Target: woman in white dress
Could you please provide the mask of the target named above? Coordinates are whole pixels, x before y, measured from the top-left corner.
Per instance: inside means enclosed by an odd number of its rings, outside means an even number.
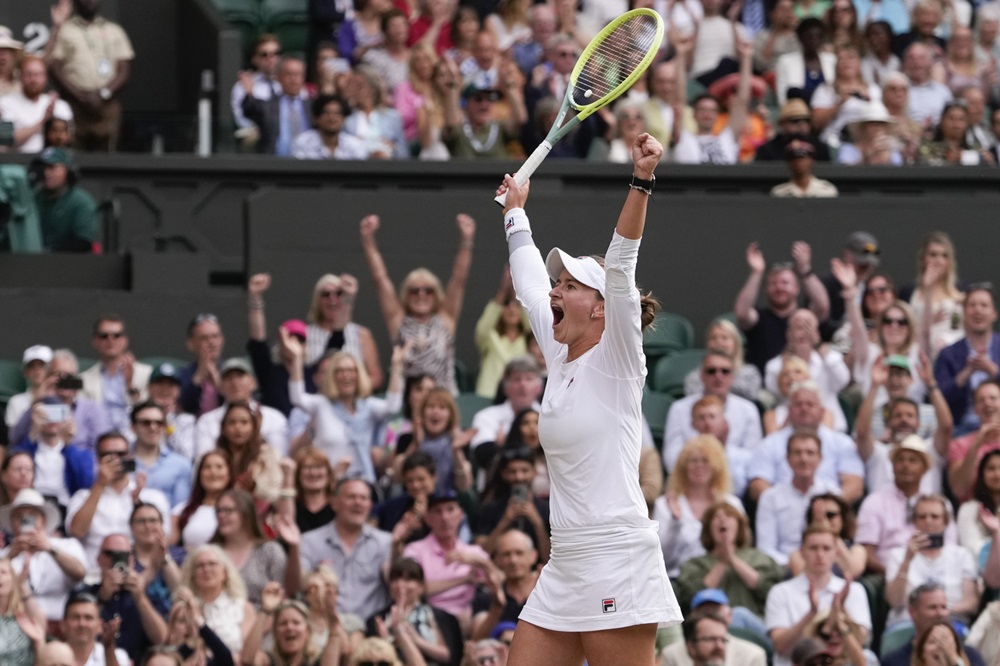
[[[575,258],[555,248],[544,262],[534,244],[524,207],[529,185],[518,186],[509,174],[497,194],[507,192],[504,221],[509,248],[511,270],[517,294],[527,311],[547,364],[548,380],[540,411],[539,434],[551,474],[550,512],[552,531],[552,555],[522,611],[508,661],[509,666],[545,663],[551,666],[578,666],[585,658],[591,666],[622,664],[653,666],[656,628],[677,624],[683,619],[666,574],[656,523],[650,520],[638,480],[642,425],[641,394],[646,372],[641,329],[652,322],[656,307],[651,295],[642,296],[635,284],[635,266],[655,170],[664,148],[648,134],[641,134],[632,147],[633,180],[603,264],[591,257]]]

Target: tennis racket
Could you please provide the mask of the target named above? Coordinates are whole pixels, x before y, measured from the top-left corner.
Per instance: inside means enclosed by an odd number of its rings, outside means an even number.
[[[623,94],[643,73],[651,63],[662,43],[664,28],[662,19],[655,11],[648,9],[635,9],[622,15],[603,28],[586,47],[573,68],[560,110],[545,139],[526,160],[515,175],[515,183],[523,185],[547,156],[554,145],[582,121]],[[499,205],[504,206],[506,197],[506,192],[494,199]],[[577,113],[563,123],[571,108]]]

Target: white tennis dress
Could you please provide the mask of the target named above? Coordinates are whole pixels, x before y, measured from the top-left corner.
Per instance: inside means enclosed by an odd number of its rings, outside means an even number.
[[[606,256],[605,330],[599,344],[572,362],[566,362],[568,348],[552,338],[553,317],[548,294],[552,286],[540,253],[523,232],[511,235],[510,267],[517,296],[526,309],[546,361],[549,373],[539,418],[539,435],[550,474],[551,555],[519,618],[549,630],[575,632],[602,630],[653,623],[670,627],[683,619],[666,572],[655,521],[651,521],[638,481],[642,418],[641,393],[646,372],[640,325],[640,298],[634,279],[639,242],[615,234]],[[520,208],[507,215],[525,215]]]

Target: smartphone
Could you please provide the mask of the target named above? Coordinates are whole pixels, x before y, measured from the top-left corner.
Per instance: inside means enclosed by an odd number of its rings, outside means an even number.
[[[136,470],[136,460],[133,458],[125,458],[121,460],[122,467],[123,473],[134,473]]]
[[[56,384],[56,389],[71,390],[82,390],[83,386],[83,383],[81,378],[77,376],[61,376]]]
[[[37,521],[36,516],[32,515],[26,515],[21,517],[19,521],[20,529],[22,533],[29,531],[34,531],[36,527]]]
[[[526,484],[521,483],[512,485],[511,490],[511,498],[516,501],[525,502],[529,501],[529,486]]]
[[[931,549],[942,548],[944,544],[944,534],[931,534],[927,536],[929,541],[925,549]]]
[[[70,413],[69,405],[64,404],[43,404],[42,407],[45,417],[47,423],[61,423],[69,419]]]
[[[130,552],[126,551],[110,551],[111,563],[111,568],[117,571],[123,575],[127,574],[129,567]]]

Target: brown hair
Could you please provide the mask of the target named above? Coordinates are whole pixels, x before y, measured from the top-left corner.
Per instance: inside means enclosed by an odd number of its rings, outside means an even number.
[[[635,285],[640,294],[640,318],[641,330],[644,332],[654,324],[657,312],[661,309],[661,305],[658,299],[649,291],[644,293],[639,285]],[[605,261],[603,256],[599,255],[590,255],[603,268],[605,268]],[[598,291],[597,295],[599,300],[604,300]]]
[[[716,543],[711,533],[710,526],[716,515],[721,512],[734,517],[738,523],[737,533],[735,543],[737,549],[751,546],[752,540],[749,522],[746,516],[735,507],[727,502],[721,501],[710,506],[705,512],[702,519],[701,542],[707,553],[715,549]]]
[[[300,449],[293,455],[293,459],[296,465],[295,480],[295,487],[297,495],[300,498],[304,496],[304,490],[301,481],[301,472],[304,465],[311,463],[325,466],[328,474],[328,481],[326,492],[328,497],[332,496],[333,492],[333,488],[336,481],[335,474],[327,456],[322,450],[311,446],[307,446]]]
[[[813,508],[817,501],[827,501],[837,503],[840,512],[842,525],[839,536],[843,539],[848,540],[853,540],[856,530],[856,519],[853,511],[843,498],[833,493],[825,493],[811,498],[805,517],[807,525],[812,523],[813,517]]]
[[[267,540],[262,529],[254,500],[250,493],[239,488],[231,488],[222,493],[219,500],[227,497],[233,500],[237,514],[240,516],[242,529],[249,535],[251,541],[258,545]],[[210,543],[225,546],[225,541],[217,527]],[[218,501],[215,509],[218,510]]]

